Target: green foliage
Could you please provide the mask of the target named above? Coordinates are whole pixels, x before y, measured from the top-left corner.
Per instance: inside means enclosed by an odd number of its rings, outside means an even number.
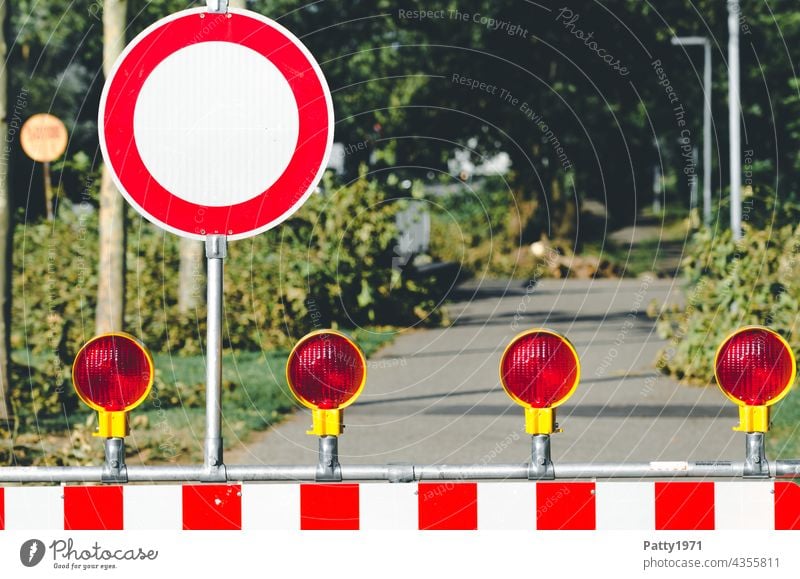
[[[397,265],[395,214],[405,206],[405,200],[387,196],[376,182],[363,175],[350,184],[335,190],[329,183],[324,187],[326,193],[314,195],[289,222],[273,233],[255,238],[246,244],[246,249],[232,259],[229,267],[230,281],[226,293],[240,316],[247,319],[251,333],[236,332],[237,339],[252,340],[254,344],[286,344],[287,337],[292,341],[310,329],[329,326],[358,327],[364,325],[410,325],[424,320],[435,324],[443,314],[436,306],[439,297],[434,280],[418,280]]]
[[[77,408],[78,400],[69,380],[69,367],[65,366],[58,358],[42,356],[36,361],[36,365],[20,363],[21,356],[14,356],[10,370],[13,387],[9,389],[11,410],[16,422],[15,426],[20,429],[27,430],[36,426],[41,427],[40,419],[45,420],[50,417],[72,412]]]
[[[80,345],[91,337],[94,329],[94,310],[97,280],[97,253],[96,220],[91,213],[62,210],[60,219],[51,223],[42,223],[16,228],[14,236],[12,291],[11,345],[13,350],[25,352],[24,358],[18,358],[14,372],[18,377],[11,390],[12,404],[16,410],[15,414],[23,421],[34,420],[40,414],[53,416],[75,406],[76,398],[69,384],[71,361]]]
[[[467,274],[474,275],[488,272],[496,274],[508,268],[506,257],[514,253],[520,239],[513,239],[513,233],[508,231],[509,217],[516,209],[511,191],[490,187],[468,188],[465,185],[464,192],[429,197],[431,220],[430,253],[438,261],[460,263]]]
[[[13,350],[30,349],[36,353],[51,352],[63,359],[76,353],[75,347],[90,338],[93,332],[97,282],[97,228],[96,215],[82,207],[80,214],[63,207],[58,220],[17,227],[14,234],[14,251],[13,300],[11,345]]]
[[[671,342],[661,354],[658,364],[662,370],[685,380],[706,383],[713,381],[713,358],[717,347],[731,331],[743,325],[758,324],[772,327],[787,339],[795,351],[800,350],[800,302],[797,298],[800,293],[800,227],[788,225],[779,228],[762,230],[747,228],[740,242],[734,242],[729,231],[715,234],[707,229],[696,234],[681,267],[689,283],[684,308],[673,307],[661,313],[659,321],[660,334]]]
[[[257,351],[288,347],[307,331],[324,327],[347,327],[435,323],[442,318],[435,279],[420,279],[395,266],[397,233],[395,215],[404,205],[404,200],[389,198],[375,182],[362,177],[336,190],[329,182],[324,192],[313,195],[302,209],[280,228],[249,240],[230,244],[225,281],[225,344],[237,350]],[[12,348],[52,357],[68,367],[81,344],[93,335],[97,280],[97,214],[86,205],[78,207],[62,206],[55,223],[40,223],[15,229]],[[178,309],[178,239],[157,229],[137,216],[131,219],[128,227],[126,330],[141,337],[152,350],[182,354],[200,353],[205,337],[205,308],[183,315]],[[198,270],[195,291],[205,295],[205,271]]]
[[[769,454],[777,459],[796,459],[800,454],[800,392],[796,387],[787,397],[774,406],[772,413],[772,421],[771,434],[767,438],[767,447],[770,452]]]

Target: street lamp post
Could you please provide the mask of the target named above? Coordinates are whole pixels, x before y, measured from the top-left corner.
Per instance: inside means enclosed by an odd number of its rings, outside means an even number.
[[[711,44],[708,38],[696,36],[690,37],[673,37],[671,41],[674,46],[697,46],[702,45],[704,49],[704,73],[703,77],[704,95],[703,140],[703,224],[710,225],[712,216],[711,205],[711,173],[712,169],[711,158],[711,101],[712,79],[711,54]]]
[[[730,136],[729,143],[731,224],[733,239],[738,242],[742,234],[741,223],[742,218],[741,197],[741,162],[740,129],[741,107],[739,90],[740,86],[739,61],[739,26],[740,8],[738,0],[728,0],[728,29],[729,35],[728,44],[729,126]]]

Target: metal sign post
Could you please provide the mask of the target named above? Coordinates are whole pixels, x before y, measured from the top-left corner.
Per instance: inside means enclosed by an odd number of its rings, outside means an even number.
[[[32,159],[43,164],[43,173],[46,213],[49,221],[54,220],[54,209],[50,163],[63,155],[68,145],[68,134],[65,125],[59,118],[47,113],[41,113],[31,116],[23,125],[20,136],[20,143],[24,152]]]
[[[226,477],[223,459],[223,445],[221,425],[222,341],[223,279],[223,266],[227,251],[227,241],[224,235],[208,235],[206,241],[207,275],[207,338],[206,361],[206,427],[204,461],[206,476],[205,481],[225,481]]]
[[[729,148],[730,196],[730,224],[733,240],[738,241],[742,236],[741,178],[741,153],[740,130],[741,114],[740,91],[739,44],[739,28],[740,6],[738,0],[728,0],[728,72]]]
[[[712,153],[711,132],[711,117],[712,63],[711,44],[709,40],[705,38],[704,47],[704,108],[703,131],[703,223],[707,226],[711,225],[712,215],[712,205],[711,184],[712,164],[711,157]]]
[[[703,224],[707,226],[711,225],[712,215],[711,174],[712,165],[711,154],[711,101],[712,81],[711,44],[709,38],[699,36],[673,37],[671,41],[674,46],[704,46],[704,54],[703,90],[704,96],[703,123]],[[693,156],[695,168],[697,163]]]

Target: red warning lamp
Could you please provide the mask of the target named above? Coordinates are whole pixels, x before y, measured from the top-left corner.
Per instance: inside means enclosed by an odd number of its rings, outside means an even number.
[[[769,407],[787,395],[796,377],[796,362],[794,354],[785,339],[776,332],[768,328],[759,326],[749,326],[738,329],[721,344],[717,351],[715,359],[715,374],[718,385],[725,395],[740,407],[740,425],[734,429],[748,432],[766,432],[769,428]]]
[[[358,346],[344,334],[331,330],[319,330],[311,333],[302,338],[294,347],[287,362],[286,373],[287,381],[292,392],[299,402],[312,410],[313,428],[307,433],[321,436],[338,436],[342,430],[342,409],[353,403],[363,390],[366,380],[366,360]]]
[[[95,435],[109,438],[125,437],[129,433],[128,412],[144,402],[152,387],[154,374],[153,360],[147,348],[134,337],[124,333],[111,333],[95,337],[84,345],[78,353],[73,364],[73,385],[80,399],[91,408],[98,411],[98,431]]]
[[[552,331],[543,329],[533,329],[517,335],[507,347],[502,357],[500,365],[500,380],[507,394],[516,402],[525,408],[526,420],[526,431],[530,434],[549,434],[555,431],[555,408],[564,403],[574,392],[580,380],[580,364],[578,356],[572,344],[564,337]]]

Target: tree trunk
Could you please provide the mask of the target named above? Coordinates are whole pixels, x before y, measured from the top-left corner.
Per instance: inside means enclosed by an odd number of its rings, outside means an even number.
[[[180,251],[178,307],[181,313],[188,314],[204,303],[203,281],[204,277],[204,242],[195,240],[183,238],[180,241]]]
[[[96,333],[102,333],[123,330],[125,295],[125,202],[113,182],[108,167],[104,166],[102,170],[101,186],[99,204],[99,245],[98,288],[96,318]],[[103,14],[104,45],[103,50],[104,64],[104,72],[107,77],[115,61],[121,53],[125,45],[126,14],[127,0],[105,0]]]
[[[7,140],[8,86],[8,67],[0,65],[0,135],[4,136],[0,157],[0,427],[9,427],[9,421],[11,417],[9,401],[10,376],[9,367],[10,337],[10,302],[11,298],[10,287],[11,261],[10,225],[9,164],[10,145]],[[7,63],[7,46],[5,40],[5,28],[8,2],[1,2],[0,7],[0,62]]]
[[[554,173],[551,179],[552,218],[554,222],[552,229],[554,238],[571,242],[577,244],[576,236],[577,206],[576,207],[577,200],[573,198],[571,190],[564,192],[562,188],[562,183],[559,173]]]

